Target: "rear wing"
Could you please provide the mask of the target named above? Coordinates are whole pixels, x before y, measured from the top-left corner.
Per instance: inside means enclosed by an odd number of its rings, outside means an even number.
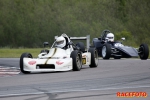
[[[85,37],[68,37],[72,40],[86,40],[86,45],[87,51],[90,46],[90,35],[86,35]],[[56,40],[58,36],[55,36],[55,38]],[[66,35],[66,34],[65,33],[65,35]]]

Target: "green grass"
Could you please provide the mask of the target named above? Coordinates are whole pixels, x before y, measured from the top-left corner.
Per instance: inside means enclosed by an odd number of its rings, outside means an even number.
[[[20,58],[21,54],[25,52],[31,53],[34,58],[37,58],[38,56],[38,55],[43,48],[30,48],[32,49],[27,48],[13,49],[5,48],[1,48],[0,51],[0,58]],[[150,60],[150,56],[149,54],[149,58]]]
[[[0,58],[20,58],[21,54],[25,52],[31,53],[33,57],[36,57],[34,58],[38,57],[38,55],[43,48],[39,48],[25,49],[27,48],[23,49],[25,48],[17,49],[11,49],[5,48],[7,49],[3,48],[5,49],[0,49]]]

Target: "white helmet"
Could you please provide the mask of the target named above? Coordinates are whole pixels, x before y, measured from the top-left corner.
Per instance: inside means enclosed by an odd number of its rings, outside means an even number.
[[[57,38],[55,44],[56,42],[56,46],[62,48],[66,45],[66,41],[64,37],[62,36],[61,36]]]
[[[114,34],[112,33],[108,33],[106,37],[108,40],[108,41],[113,42],[114,40]]]

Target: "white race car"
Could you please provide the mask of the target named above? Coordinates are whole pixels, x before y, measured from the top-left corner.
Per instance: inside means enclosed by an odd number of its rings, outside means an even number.
[[[41,52],[38,56],[38,58],[33,58],[31,54],[29,53],[23,53],[20,58],[20,68],[21,72],[25,74],[33,72],[44,72],[61,71],[70,71],[68,70],[79,71],[82,67],[82,65],[88,65],[92,68],[93,67],[97,67],[98,65],[98,54],[96,49],[91,47],[87,50],[86,51],[84,45],[82,42],[78,42],[75,46],[71,40],[66,34],[63,34],[59,37],[55,39],[57,40],[53,43],[52,47],[49,50],[45,49],[41,51]],[[44,46],[49,44],[48,43],[48,42],[44,42]]]

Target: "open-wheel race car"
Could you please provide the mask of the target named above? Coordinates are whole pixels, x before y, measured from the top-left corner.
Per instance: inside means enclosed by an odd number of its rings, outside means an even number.
[[[114,41],[114,34],[112,33],[108,30],[104,30],[101,35],[102,36],[98,38],[94,38],[92,42],[93,42],[93,46],[97,49],[99,57],[102,57],[104,59],[109,59],[111,57],[115,58],[113,59],[128,58],[133,58],[131,57],[135,58],[140,57],[140,59],[144,60],[148,59],[149,55],[149,49],[147,44],[142,44],[138,47],[140,48],[135,48],[130,46],[126,46],[121,43],[123,42],[118,41]],[[121,41],[125,40],[125,38],[120,38],[123,40]]]
[[[86,50],[83,42],[79,42],[76,44],[73,43],[70,38],[66,34],[62,34],[62,35],[56,38],[54,43],[53,44],[50,49],[45,49],[41,50],[40,55],[39,53],[38,58],[34,58],[33,59],[32,54],[28,53],[23,53],[20,58],[20,68],[21,72],[25,74],[33,72],[45,72],[62,71],[70,71],[68,70],[79,71],[82,67],[82,65],[89,65],[91,68],[99,66],[98,65],[98,54],[96,49],[91,47]],[[48,42],[44,42],[44,46],[48,45],[49,44]],[[78,38],[77,36],[76,38]]]

